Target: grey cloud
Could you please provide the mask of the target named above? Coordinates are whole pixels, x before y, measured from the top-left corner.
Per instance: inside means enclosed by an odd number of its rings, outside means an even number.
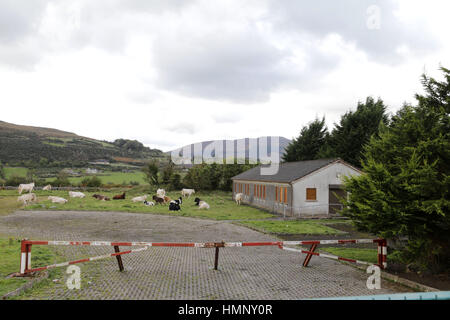
[[[282,83],[294,77],[293,67],[289,62],[289,52],[280,50],[273,46],[258,35],[250,31],[237,34],[227,33],[198,36],[186,34],[181,32],[171,37],[163,37],[159,39],[154,54],[154,58],[159,77],[158,84],[164,88],[180,92],[186,95],[240,102],[252,102],[265,101],[269,98],[269,94]]]
[[[212,116],[212,117],[216,123],[235,123],[239,121],[240,121],[241,117],[237,114],[233,113],[228,113],[224,114],[218,113],[214,113]]]
[[[180,122],[170,126],[165,127],[166,130],[177,133],[182,134],[194,134],[198,131],[196,127],[193,123],[184,122]]]
[[[360,49],[364,50],[371,59],[387,63],[400,62],[401,56],[395,51],[399,46],[404,45],[408,46],[412,52],[419,55],[435,50],[440,44],[428,30],[424,21],[418,21],[413,25],[405,25],[395,16],[396,2],[391,0],[351,0],[339,1],[317,0],[313,2],[302,0],[287,0],[281,1],[269,0],[271,13],[268,18],[278,30],[288,32],[292,35],[301,37],[309,33],[319,38],[334,33],[341,35],[346,40],[355,44]],[[380,9],[380,29],[368,29],[367,22],[371,13],[367,12],[368,8],[374,5]]]
[[[39,0],[27,1],[29,0],[0,0],[0,39],[3,44],[17,43],[30,34],[36,32],[41,18],[46,6],[47,1]]]

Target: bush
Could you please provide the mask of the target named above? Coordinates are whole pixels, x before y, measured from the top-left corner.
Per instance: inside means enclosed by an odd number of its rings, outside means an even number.
[[[5,184],[7,186],[18,186],[21,184],[23,184],[28,183],[26,178],[22,176],[12,175],[10,178],[6,179]]]
[[[101,181],[97,176],[94,176],[90,178],[89,177],[85,178],[81,181],[81,186],[86,187],[93,188],[97,188],[102,186],[102,182]]]

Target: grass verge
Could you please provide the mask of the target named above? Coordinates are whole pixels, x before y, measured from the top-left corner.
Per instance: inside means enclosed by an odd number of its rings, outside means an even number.
[[[20,268],[20,240],[11,238],[0,238],[0,257],[1,261],[0,266],[0,296],[12,291],[20,287],[30,280],[30,278],[19,278],[21,277],[5,278],[12,273],[19,272]],[[33,267],[45,266],[57,262],[57,255],[48,247],[42,246],[35,246],[33,249],[33,257],[32,261]]]
[[[373,263],[377,263],[377,249],[363,248],[343,248],[331,247],[322,248],[320,251],[327,252],[331,254],[345,258],[358,260]]]
[[[343,232],[330,227],[325,224],[331,224],[333,220],[323,219],[325,220],[268,220],[260,221],[256,220],[248,221],[240,221],[239,224],[243,225],[250,228],[266,233],[279,234],[287,234],[294,235],[292,234],[321,235],[327,235],[342,234]]]

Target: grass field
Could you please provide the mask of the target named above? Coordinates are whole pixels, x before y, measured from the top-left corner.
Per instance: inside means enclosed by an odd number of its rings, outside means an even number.
[[[18,239],[6,238],[0,238],[0,255],[1,259],[0,268],[0,296],[12,291],[20,287],[30,280],[29,278],[22,278],[16,277],[10,278],[6,278],[6,276],[12,273],[19,272],[20,268],[20,242]],[[54,263],[58,261],[57,257],[51,249],[47,246],[35,246],[33,249],[33,267],[45,266]]]
[[[96,175],[102,182],[104,184],[121,184],[123,183],[128,184],[132,181],[138,182],[142,184],[146,183],[145,178],[145,174],[140,171],[135,171],[126,173],[122,172],[117,172],[107,171]],[[82,176],[80,177],[69,177],[69,181],[73,184],[79,184],[83,179],[88,176]],[[45,181],[50,182],[56,178],[49,178]]]
[[[134,170],[136,171],[128,172],[106,171],[98,174],[97,177],[101,180],[103,184],[121,184],[125,182],[125,184],[129,184],[131,181],[140,183],[141,184],[145,184],[145,174],[139,170]],[[5,173],[6,179],[14,175],[19,176],[25,177],[28,169],[23,167],[5,167]],[[68,177],[69,181],[73,184],[77,184],[81,182],[85,177],[91,177],[91,175],[87,176],[84,175],[79,177]],[[56,179],[54,178],[45,178],[46,182],[50,182]],[[118,164],[114,166],[121,166]]]
[[[367,248],[345,248],[331,247],[327,247],[320,250],[321,251],[327,252],[331,254],[346,258],[353,259],[373,263],[377,263],[377,249],[375,248],[371,249]]]
[[[248,227],[265,233],[278,234],[305,234],[309,235],[330,234],[341,234],[342,232],[326,225],[331,223],[336,222],[336,220],[326,219],[320,220],[285,220],[243,221],[238,223]]]
[[[134,203],[131,200],[132,197],[143,195],[142,187],[131,189],[127,194],[127,199],[123,200],[100,201],[92,197],[95,192],[85,192],[86,198],[81,199],[77,198],[69,198],[67,191],[35,191],[38,198],[38,203],[29,205],[24,208],[26,210],[72,210],[95,211],[118,211],[159,214],[190,217],[206,218],[216,220],[234,220],[247,219],[251,220],[271,218],[275,216],[259,209],[244,205],[238,206],[231,199],[231,193],[225,192],[214,192],[206,194],[200,193],[195,195],[208,203],[212,207],[208,210],[199,210],[194,203],[194,197],[184,199],[182,206],[182,210],[176,212],[168,210],[168,205],[145,206],[142,202]],[[17,202],[18,190],[0,190],[0,198],[2,202],[9,203]],[[53,195],[63,197],[69,200],[67,204],[55,204],[47,199],[49,195]],[[117,194],[122,194],[121,190],[110,192],[96,192],[111,198]],[[180,192],[167,193],[172,199],[176,199],[180,197]],[[147,193],[150,202],[152,195]]]

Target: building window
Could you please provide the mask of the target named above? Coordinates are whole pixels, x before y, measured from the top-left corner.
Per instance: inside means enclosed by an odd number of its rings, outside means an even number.
[[[315,201],[317,200],[316,189],[317,188],[306,188],[306,200],[309,201]]]
[[[278,201],[278,187],[275,187],[275,201]]]
[[[265,200],[266,196],[266,187],[264,184],[263,189],[263,197]]]

